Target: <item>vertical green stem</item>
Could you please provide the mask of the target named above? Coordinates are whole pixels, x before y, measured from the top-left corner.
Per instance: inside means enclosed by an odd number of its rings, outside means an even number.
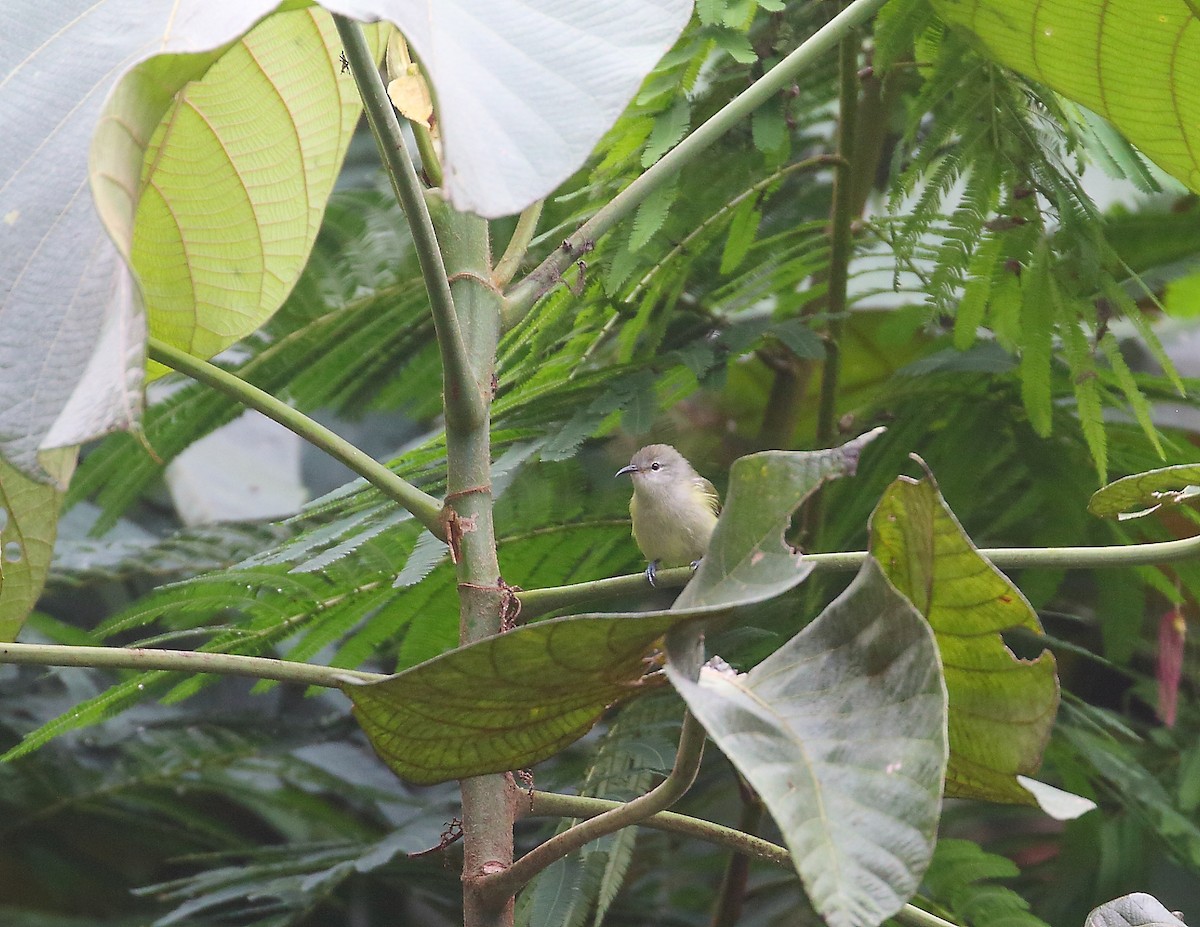
[[[501,633],[505,591],[501,583],[494,533],[490,472],[490,401],[484,400],[484,414],[478,420],[447,420],[446,434],[448,467],[446,506],[447,535],[455,565],[460,608],[460,642],[465,645]],[[426,195],[442,247],[473,380],[461,387],[490,398],[499,332],[501,295],[491,282],[491,259],[487,222],[475,215],[454,211],[433,191]],[[512,865],[516,791],[510,775],[487,775],[461,781],[464,839],[464,927],[511,927],[513,916],[513,899],[480,892],[481,879],[506,870]]]

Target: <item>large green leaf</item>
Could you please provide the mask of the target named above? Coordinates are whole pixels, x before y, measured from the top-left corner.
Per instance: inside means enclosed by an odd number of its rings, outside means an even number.
[[[146,304],[150,334],[195,356],[210,357],[260,327],[282,304],[304,267],[362,106],[352,78],[340,75],[340,42],[330,16],[318,7],[269,16],[225,51],[200,79],[186,85],[173,100],[144,149],[132,230],[131,259]],[[94,158],[93,172],[103,171],[116,152],[109,146]],[[108,107],[101,125],[125,119],[123,108]],[[137,113],[140,101],[133,98],[128,108]],[[369,31],[378,46],[378,30]]]
[[[51,483],[37,482],[0,459],[0,642],[13,641],[41,592],[48,572],[56,534],[57,521],[65,485],[75,464],[76,453],[74,448],[44,453],[41,462],[56,480]]]
[[[873,927],[897,912],[917,889],[934,850],[947,754],[945,689],[939,671],[937,647],[928,624],[888,582],[876,562],[869,558],[848,590],[807,627],[746,675],[710,666],[701,669],[693,636],[684,631],[668,637],[668,675],[712,738],[757,791],[782,832],[812,904],[831,927]]]
[[[1100,517],[1134,518],[1150,514],[1162,507],[1180,504],[1200,494],[1200,464],[1185,464],[1151,470],[1121,478],[1095,491],[1088,504],[1088,511]],[[1135,507],[1141,510],[1131,512]]]
[[[378,683],[343,686],[355,706],[356,716],[384,761],[399,775],[414,782],[427,783],[520,768],[550,756],[586,732],[608,706],[645,688],[646,658],[660,637],[672,628],[761,602],[797,585],[812,570],[782,540],[793,510],[824,480],[855,471],[862,448],[883,430],[879,428],[837,449],[812,452],[768,452],[737,461],[732,469],[729,499],[701,569],[670,611],[567,617],[533,624],[445,653]]]
[[[1077,101],[1108,119],[1154,162],[1195,191],[1200,191],[1200,15],[1195,4],[1182,0],[1109,0],[1103,3],[1082,3],[1077,0],[932,0],[937,11],[948,23],[970,29],[997,60]]]
[[[937,638],[949,700],[950,761],[946,775],[946,795],[1033,804],[1034,798],[1015,778],[1036,772],[1054,721],[1059,698],[1054,656],[1047,651],[1032,661],[1019,659],[1006,647],[1000,632],[1020,627],[1041,635],[1040,621],[1022,593],[977,551],[945,503],[931,478],[919,481],[899,477],[884,493],[871,519],[871,552],[892,582],[928,620]]]
[[[379,754],[399,776],[423,784],[525,767],[556,753],[588,731],[606,707],[645,688],[646,654],[671,626],[695,617],[667,611],[639,614],[593,615],[549,620],[459,648],[379,683],[343,687],[354,703],[355,714]]]
[[[165,299],[181,338],[195,327],[198,351],[269,313],[269,301],[292,283],[307,251],[304,241],[352,121],[340,106],[354,89],[338,63],[339,44],[316,50],[312,35],[294,24],[320,16],[295,0],[103,0],[49,4],[20,0],[5,5],[0,27],[0,216],[3,337],[0,344],[0,453],[27,473],[38,474],[37,450],[81,443],[115,428],[131,427],[140,405],[145,330],[138,289],[124,261],[134,244],[133,221],[143,222],[141,199],[145,150],[180,88],[204,76],[231,46],[224,99],[214,90],[198,91],[205,107],[175,110],[180,120],[160,132],[196,144],[154,149],[162,157],[148,166],[155,184],[174,172],[171,210],[185,200],[193,224],[176,232],[164,218],[164,204],[147,203],[145,219],[167,233],[163,243],[138,235],[138,257],[151,263],[152,300]],[[428,69],[437,92],[447,194],[456,205],[491,215],[513,213],[546,194],[576,170],[688,19],[689,0],[558,0],[414,5],[406,0],[370,0],[359,3],[331,2],[329,7],[364,20],[382,19],[400,25]],[[197,284],[199,323],[187,318],[184,273],[195,255],[204,272]],[[239,37],[275,9],[291,10],[292,26],[271,25],[247,46]],[[197,117],[220,111],[231,118],[207,139]],[[314,52],[305,68],[282,78],[279,62],[296,62],[304,47]],[[231,259],[232,271],[221,278],[216,264]],[[219,154],[245,155],[222,166]],[[233,283],[228,307],[222,287]],[[331,146],[328,132],[343,133]]]

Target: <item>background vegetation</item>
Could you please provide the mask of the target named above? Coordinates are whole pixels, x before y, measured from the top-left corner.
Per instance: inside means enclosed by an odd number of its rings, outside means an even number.
[[[1099,117],[996,61],[976,38],[945,23],[925,0],[892,0],[866,32],[807,72],[645,201],[632,220],[598,242],[501,341],[492,421],[497,536],[504,579],[526,589],[591,580],[641,569],[625,516],[628,488],[609,477],[640,444],[670,441],[720,486],[733,459],[759,449],[825,447],[885,424],[853,478],[834,483],[796,519],[796,536],[810,552],[863,549],[868,516],[897,473],[920,474],[907,455],[919,452],[966,531],[980,547],[1078,546],[1168,539],[1194,531],[1191,509],[1125,523],[1089,516],[1088,497],[1107,477],[1195,461],[1194,341],[1200,226],[1196,196],[1150,165]],[[458,812],[455,787],[407,788],[376,759],[338,694],[175,674],[5,667],[0,674],[0,744],[46,745],[0,767],[0,922],[13,925],[461,923],[458,846],[427,855]],[[311,486],[316,497],[296,516],[269,524],[180,525],[162,488],[163,470],[188,447],[240,414],[233,399],[185,380],[154,394],[139,435],[116,434],[87,449],[73,481],[47,590],[21,639],[66,643],[169,644],[394,672],[458,645],[457,599],[446,547],[364,482]],[[1028,807],[950,801],[921,903],[962,924],[1079,925],[1091,907],[1132,890],[1152,891],[1172,909],[1200,910],[1200,717],[1196,653],[1181,642],[1200,595],[1200,568],[1187,563],[1102,570],[1030,569],[1011,574],[1041,616],[1058,662],[1064,700],[1040,777],[1097,800],[1100,809],[1064,825]],[[432,494],[445,488],[438,351],[411,240],[368,144],[354,144],[304,272],[281,310],[225,358],[239,376],[344,431],[363,421],[396,437],[390,467]],[[584,167],[545,202],[526,271],[697,125],[829,19],[831,3],[700,2],[694,19]],[[674,835],[629,828],[546,870],[518,901],[518,921],[533,924],[796,924],[804,902],[795,876]],[[671,767],[682,706],[663,692],[613,711],[595,733],[535,770],[537,787],[626,799]],[[808,623],[845,585],[824,573],[750,624],[723,633],[718,652],[741,669],[751,667]],[[776,838],[770,818],[715,750],[679,809]],[[526,848],[555,825],[529,822],[517,834]],[[514,220],[495,220],[492,241],[506,242]],[[1032,656],[1040,645],[1013,634],[1013,650]],[[648,607],[670,599],[652,595],[613,606]]]

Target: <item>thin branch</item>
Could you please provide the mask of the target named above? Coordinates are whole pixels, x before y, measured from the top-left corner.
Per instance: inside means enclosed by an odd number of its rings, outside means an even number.
[[[445,540],[445,527],[441,519],[442,503],[405,480],[352,444],[297,410],[228,371],[199,359],[152,337],[148,341],[148,353],[152,359],[222,392],[249,408],[257,410],[341,462],[407,510],[439,539]]]
[[[396,196],[408,218],[423,278],[429,295],[442,361],[447,418],[458,416],[467,424],[480,420],[484,413],[484,400],[475,387],[466,349],[441,252],[424,197],[424,192],[405,142],[397,117],[359,23],[339,15],[333,16],[363,102],[365,114]]]
[[[674,812],[662,811],[636,822],[639,826],[694,838],[727,848],[744,855],[784,868],[794,870],[795,863],[786,848],[763,839],[726,826]],[[528,810],[523,812],[522,817],[558,817],[592,819],[623,807],[625,803],[604,799],[534,791],[529,796]],[[914,927],[956,927],[952,924],[911,904],[906,904],[895,916],[896,920]]]
[[[385,674],[380,674],[299,662],[219,653],[97,646],[73,646],[13,643],[0,643],[0,663],[130,669],[146,671],[157,670],[249,677],[297,684],[339,688],[346,684],[368,684],[388,678]]]
[[[683,796],[693,783],[699,770],[707,732],[689,711],[685,715],[673,768],[663,782],[646,794],[604,812],[570,828],[536,847],[507,868],[479,880],[478,889],[496,900],[511,897],[532,878],[551,864],[591,841],[631,825],[637,824],[664,810]]]
[[[533,238],[542,212],[544,200],[537,200],[521,213],[511,238],[501,258],[494,267],[491,276],[494,285],[499,288],[506,286],[515,274],[527,252],[529,245]]]
[[[1114,568],[1160,564],[1200,557],[1200,536],[1174,541],[1126,545],[1052,548],[1009,548],[979,549],[978,553],[999,569],[1005,570],[1034,568],[1077,569]],[[516,594],[521,604],[521,618],[525,620],[564,608],[602,599],[644,593],[649,586],[644,572],[569,585],[524,590]],[[804,554],[800,562],[813,564],[814,572],[842,572],[860,569],[868,554],[864,551]],[[682,588],[694,574],[689,566],[657,571],[655,578],[656,588]]]
[[[625,218],[651,194],[668,182],[685,166],[777,93],[787,87],[796,75],[811,65],[839,42],[845,34],[865,21],[883,4],[884,0],[856,0],[784,59],[778,65],[723,107],[603,207],[511,290],[506,304],[505,327],[510,328],[523,317],[538,299],[558,283],[564,270],[592,248],[602,235]]]

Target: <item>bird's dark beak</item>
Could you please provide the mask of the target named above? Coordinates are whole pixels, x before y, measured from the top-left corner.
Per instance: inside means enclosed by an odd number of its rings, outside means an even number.
[[[630,464],[622,468],[615,473],[614,477],[633,473],[638,471],[638,467],[632,464]]]

